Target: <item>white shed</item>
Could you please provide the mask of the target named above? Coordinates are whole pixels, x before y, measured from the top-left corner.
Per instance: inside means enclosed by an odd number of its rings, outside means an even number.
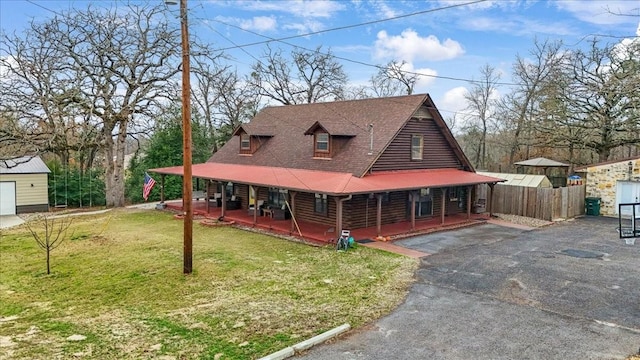
[[[47,211],[49,210],[48,192],[48,174],[51,172],[44,162],[38,157],[22,157],[9,160],[0,160],[0,215],[12,215],[20,213]]]

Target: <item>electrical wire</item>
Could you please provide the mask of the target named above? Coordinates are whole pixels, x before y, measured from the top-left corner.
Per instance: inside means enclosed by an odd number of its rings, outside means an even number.
[[[375,20],[361,23],[342,26],[301,34],[263,41],[257,42],[231,47],[216,49],[218,51],[222,51],[234,49],[240,47],[245,47],[264,44],[271,42],[280,42],[297,38],[307,37],[324,33],[336,31],[371,25],[384,22],[391,21],[414,16],[460,7],[485,2],[488,0],[477,0],[469,2],[452,4],[447,6],[410,13],[388,18]]]

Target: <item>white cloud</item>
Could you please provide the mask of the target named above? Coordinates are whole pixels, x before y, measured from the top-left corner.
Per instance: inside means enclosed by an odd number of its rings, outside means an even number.
[[[380,59],[388,59],[403,60],[411,63],[415,60],[429,60],[434,61],[452,59],[464,53],[462,46],[455,40],[447,39],[442,42],[434,35],[430,35],[426,37],[420,37],[418,33],[411,29],[406,29],[398,36],[389,36],[385,30],[378,32],[375,44],[374,57]]]
[[[466,101],[464,97],[468,92],[467,88],[461,86],[450,89],[446,92],[441,100],[435,103],[438,109],[454,134],[464,126],[466,116],[463,115],[466,107]]]
[[[541,21],[537,21],[516,16],[510,16],[507,18],[495,18],[484,16],[475,16],[472,18],[466,19],[460,25],[467,29],[477,31],[487,31],[519,35],[542,34],[565,35],[573,34],[577,32],[564,22],[558,22],[548,23]]]
[[[380,0],[376,1],[373,1],[369,4],[375,11],[378,14],[378,18],[390,18],[395,17],[398,15],[396,11],[389,6],[386,1]]]
[[[465,98],[465,95],[468,94],[468,88],[461,86],[450,89],[446,92],[441,100],[437,103],[437,107],[442,110],[445,110],[450,113],[463,112],[467,106]]]
[[[629,1],[625,0],[619,1],[607,0],[609,1],[557,1],[553,2],[557,8],[571,13],[577,18],[583,21],[595,24],[605,25],[626,23],[636,20],[628,15],[638,15],[638,10],[639,6],[637,1]]]
[[[320,22],[308,19],[304,21],[296,23],[290,23],[282,26],[283,29],[288,30],[296,30],[298,34],[306,34],[311,32],[315,32],[325,29],[324,25]]]
[[[3,81],[8,81],[12,74],[10,70],[10,68],[17,68],[18,64],[18,63],[14,56],[8,55],[0,57],[0,81],[5,82]]]
[[[281,12],[295,15],[300,17],[313,18],[330,18],[337,12],[345,9],[347,7],[342,2],[329,0],[307,0],[285,1],[261,1],[251,0],[249,1],[243,1],[233,2],[233,6],[246,10],[272,12]]]
[[[259,32],[267,31],[271,31],[277,29],[277,20],[273,17],[258,16],[251,19],[240,20],[240,27],[246,30],[261,31]]]
[[[418,74],[418,78],[415,87],[415,92],[418,93],[427,91],[429,85],[431,85],[435,80],[434,76],[438,74],[436,70],[428,68],[422,68],[414,69],[413,64],[409,63],[405,63],[401,70],[413,73]]]

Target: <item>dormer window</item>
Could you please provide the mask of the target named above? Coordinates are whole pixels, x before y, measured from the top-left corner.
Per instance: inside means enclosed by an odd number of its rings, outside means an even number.
[[[329,134],[327,133],[316,133],[315,136],[315,151],[318,152],[329,152]]]
[[[243,132],[240,136],[240,149],[243,150],[250,150],[250,137],[248,134],[244,133]]]

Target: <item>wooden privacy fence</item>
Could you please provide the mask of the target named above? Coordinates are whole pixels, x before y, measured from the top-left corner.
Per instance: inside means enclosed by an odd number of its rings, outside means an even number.
[[[494,193],[492,197],[493,206],[493,213],[511,214],[535,218],[549,221],[560,218],[572,218],[585,213],[585,202],[586,186],[582,185],[557,188],[537,188],[496,184],[494,188]]]

